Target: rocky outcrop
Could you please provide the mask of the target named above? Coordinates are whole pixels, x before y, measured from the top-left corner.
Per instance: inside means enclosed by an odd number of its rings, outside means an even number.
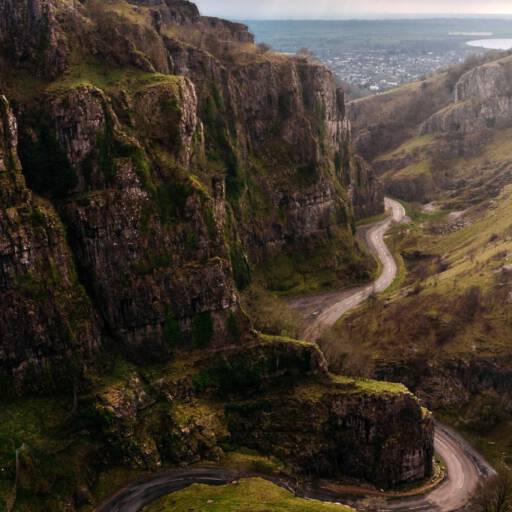
[[[482,65],[474,68],[470,70],[461,77],[455,86],[455,96],[454,100],[456,103],[474,99],[483,100],[488,100],[496,97],[498,91],[499,96],[512,92],[508,74],[509,57],[501,60]]]
[[[157,8],[158,12],[163,13],[163,21],[167,23],[173,23],[179,25],[184,25],[196,22],[200,18],[199,10],[196,5],[186,0],[127,0],[131,4]]]
[[[456,84],[453,103],[445,109],[435,114],[422,125],[420,129],[421,133],[457,132],[470,133],[496,127],[512,120],[512,102],[511,98],[512,90],[512,62],[509,57],[505,58],[476,67],[465,73]]]
[[[429,416],[423,417],[416,400],[406,394],[394,394],[358,395],[342,389],[338,390],[333,386],[297,389],[295,395],[285,400],[275,396],[262,396],[255,400],[232,404],[227,409],[227,418],[230,430],[238,443],[291,462],[302,472],[324,476],[334,476],[341,467],[346,475],[368,480],[382,486],[387,487],[423,478],[432,473],[432,456],[433,422]]]
[[[43,386],[50,390],[57,385],[70,385],[74,379],[85,371],[101,345],[101,337],[90,301],[78,280],[72,257],[66,242],[65,231],[57,214],[47,202],[36,200],[26,187],[17,153],[17,124],[5,98],[0,97],[0,171],[2,208],[0,212],[0,287],[2,291],[3,303],[0,313],[0,373],[7,386],[1,393],[13,392],[10,384],[14,378],[18,391]]]
[[[496,127],[499,123],[510,120],[512,115],[512,101],[510,97],[496,97],[483,101],[476,99],[456,103],[447,109],[436,114],[426,121],[421,127],[420,134],[451,132],[457,132],[468,133]]]
[[[313,345],[282,340],[268,340],[262,344],[217,356],[202,363],[200,372],[177,383],[163,379],[146,385],[136,376],[130,375],[127,382],[117,384],[102,393],[95,405],[97,412],[104,418],[111,446],[115,446],[119,453],[143,467],[156,467],[164,460],[189,461],[222,456],[222,446],[229,442],[242,445],[279,458],[294,466],[297,471],[310,475],[333,476],[340,473],[369,480],[383,487],[423,478],[432,472],[433,421],[429,413],[421,409],[416,399],[403,386],[331,377],[327,374],[323,357]],[[162,429],[154,427],[155,423],[165,423],[170,436],[162,437]],[[183,414],[185,410],[197,411],[189,417]],[[162,397],[174,397],[172,403]]]
[[[492,356],[475,356],[463,358],[450,358],[428,365],[419,360],[399,361],[393,364],[385,363],[379,364],[375,373],[378,378],[388,378],[403,382],[416,392],[425,404],[435,410],[448,409],[464,411],[478,396],[488,393],[495,393],[501,398],[499,406],[505,414],[512,414],[512,375],[509,369],[510,355],[500,359]]]
[[[350,181],[351,185],[350,189],[351,201],[356,217],[360,219],[374,215],[380,212],[384,199],[383,188],[372,169],[370,169],[368,164],[361,157],[356,157],[351,161],[350,170]]]

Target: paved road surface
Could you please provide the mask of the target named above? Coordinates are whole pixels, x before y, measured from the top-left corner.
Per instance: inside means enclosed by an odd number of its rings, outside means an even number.
[[[163,496],[187,487],[195,483],[215,485],[224,485],[245,477],[261,476],[293,492],[299,496],[317,499],[329,502],[346,503],[358,508],[362,508],[353,494],[358,494],[353,487],[347,488],[346,494],[342,487],[337,493],[319,488],[311,488],[303,489],[285,479],[273,478],[253,473],[244,473],[212,467],[208,468],[198,468],[161,472],[148,479],[130,484],[118,492],[98,508],[96,512],[139,512],[146,506]],[[443,483],[425,496],[384,501],[380,508],[380,512],[403,512],[410,511],[453,512],[459,510],[467,504],[480,480],[494,474],[494,470],[457,434],[446,426],[436,424],[436,452],[443,457],[447,467],[447,477]],[[360,494],[364,494],[367,490],[361,489]]]
[[[356,307],[368,299],[372,293],[380,293],[386,290],[393,282],[397,274],[397,265],[391,253],[385,243],[384,238],[393,223],[400,223],[407,217],[403,206],[398,202],[386,197],[385,201],[386,209],[392,213],[387,219],[369,226],[363,226],[359,231],[359,235],[364,237],[369,248],[380,260],[382,265],[382,271],[380,277],[371,284],[355,288],[303,297],[294,298],[289,301],[289,305],[300,312],[302,316],[308,320],[304,335],[305,339],[316,339],[323,329],[332,325],[343,315]]]
[[[436,452],[446,462],[447,476],[443,483],[427,494],[419,497],[389,500],[380,507],[381,512],[399,512],[414,511],[451,512],[459,510],[468,503],[478,484],[482,479],[494,474],[494,471],[478,453],[473,449],[454,431],[443,425],[437,423],[435,437]],[[244,477],[261,476],[302,496],[333,502],[350,503],[357,507],[358,503],[353,496],[350,502],[342,488],[335,494],[331,491],[319,488],[313,489],[303,489],[285,480],[246,473],[239,473],[221,468],[196,468],[194,469],[178,470],[156,474],[147,480],[133,483],[124,488],[97,509],[97,512],[139,512],[147,505],[159,498],[195,483],[218,485],[226,484]],[[351,290],[320,295],[313,298],[296,300],[295,307],[302,312],[311,315],[318,328],[331,325],[342,315],[368,298],[372,292],[383,292],[393,281],[397,272],[396,264],[384,241],[384,236],[393,222],[401,222],[405,217],[405,211],[399,203],[390,199],[386,199],[387,208],[393,210],[390,218],[365,229],[364,233],[369,246],[381,260],[383,269],[381,276],[372,285]],[[346,490],[354,495],[354,487]],[[320,314],[312,315],[320,309]],[[364,494],[365,490],[361,489],[360,493]]]
[[[469,503],[480,481],[496,474],[494,470],[479,453],[474,450],[461,436],[451,429],[436,422],[435,443],[436,452],[446,464],[447,476],[443,482],[431,492],[421,497],[392,501],[382,508],[382,512],[392,511],[396,512],[417,511],[426,511],[449,512],[460,510]]]

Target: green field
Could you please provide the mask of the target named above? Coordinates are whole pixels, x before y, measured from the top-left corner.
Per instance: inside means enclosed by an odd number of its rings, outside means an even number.
[[[328,504],[317,501],[296,498],[288,491],[260,478],[241,480],[232,484],[218,487],[203,485],[195,485],[166,497],[146,508],[144,512],[273,512],[348,512],[353,509],[335,504]]]

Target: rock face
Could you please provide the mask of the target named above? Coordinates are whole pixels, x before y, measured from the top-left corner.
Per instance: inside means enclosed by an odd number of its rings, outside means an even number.
[[[402,179],[394,178],[385,184],[385,189],[387,193],[393,197],[401,198],[407,201],[424,203],[433,198],[439,184],[436,184],[431,174],[427,173]]]
[[[78,266],[78,273],[99,313],[103,328],[126,352],[140,361],[168,356],[177,342],[196,347],[226,345],[236,341],[226,328],[232,318],[244,325],[244,316],[239,309],[236,288],[248,285],[251,264],[264,265],[282,251],[310,251],[329,242],[357,253],[351,227],[353,215],[367,215],[382,209],[382,193],[366,164],[351,154],[349,125],[344,116],[344,97],[326,68],[306,60],[271,54],[255,47],[246,26],[200,16],[195,5],[184,1],[132,2],[123,6],[24,0],[19,3],[3,2],[0,40],[6,41],[1,53],[7,62],[5,85],[18,105],[20,129],[20,156],[29,187],[52,202],[66,227],[69,243]],[[19,67],[38,71],[42,82],[33,86],[27,99],[14,92]],[[33,53],[35,36],[46,40],[43,54]],[[353,264],[347,256],[347,270]]]
[[[70,384],[70,376],[82,374],[101,345],[101,338],[92,306],[87,295],[79,283],[71,254],[66,242],[65,231],[57,214],[49,203],[34,199],[30,191],[26,187],[17,153],[17,124],[5,97],[0,97],[0,172],[2,208],[0,212],[0,286],[4,303],[0,313],[0,365],[6,386],[1,392],[5,394],[10,390],[8,377],[14,377],[18,392],[41,385],[51,389],[60,381],[60,385]]]
[[[61,212],[70,232],[70,241],[85,282],[90,283],[90,290],[111,333],[125,345],[128,352],[138,358],[158,357],[169,352],[172,342],[166,334],[166,325],[174,319],[180,324],[178,338],[189,339],[194,344],[200,343],[192,334],[192,322],[202,319],[210,325],[208,344],[229,341],[223,326],[227,315],[236,309],[238,303],[223,235],[225,212],[222,191],[218,197],[213,197],[185,178],[176,177],[176,182],[159,182],[144,173],[149,165],[143,150],[127,137],[101,90],[86,86],[68,91],[50,99],[45,113],[52,121],[59,147],[63,150],[76,184],[61,202]],[[139,113],[141,126],[149,139],[166,145],[179,165],[188,165],[191,159],[191,141],[197,130],[196,101],[193,88],[185,78],[140,89],[131,100]],[[163,129],[164,119],[162,109],[169,105],[181,105],[166,118],[176,124],[171,131]]]
[[[313,345],[276,340],[232,352],[229,357],[217,357],[210,360],[192,380],[197,386],[191,389],[184,379],[178,385],[162,380],[145,386],[137,376],[130,375],[127,382],[116,384],[102,394],[95,406],[102,416],[110,419],[106,423],[111,442],[128,460],[134,460],[133,451],[144,447],[145,454],[137,451],[138,464],[143,467],[157,467],[163,460],[188,461],[222,456],[221,444],[229,442],[256,449],[261,453],[273,455],[293,465],[298,472],[325,477],[342,473],[369,480],[381,486],[390,486],[423,478],[432,473],[433,441],[433,421],[430,414],[420,408],[416,399],[401,386],[395,385],[382,386],[378,383],[334,378],[327,374],[323,357]],[[162,431],[154,428],[154,421],[166,422],[172,435],[166,439],[160,437]],[[182,414],[186,408],[197,411],[191,420]],[[173,406],[163,400],[162,396],[174,396]],[[209,397],[209,407],[199,397]],[[155,417],[151,410],[160,411],[160,416]]]
[[[69,48],[66,39],[56,18],[57,14],[57,9],[54,2],[49,0],[25,0],[21,2],[14,0],[6,0],[0,3],[0,45],[6,48],[8,57],[15,65],[29,70],[36,73],[52,77],[57,75],[66,68]],[[59,9],[67,9],[66,5],[62,2]]]
[[[230,405],[227,411],[229,426],[237,442],[292,462],[302,471],[309,474],[334,476],[341,466],[345,474],[370,481],[382,486],[389,487],[405,482],[421,479],[432,473],[432,456],[433,423],[431,418],[422,418],[417,402],[410,396],[383,393],[364,397],[332,387],[323,389],[305,389],[303,397],[299,387],[294,396],[285,400],[272,396]]]
[[[512,115],[511,89],[512,85],[512,61],[509,56],[505,58],[476,67],[464,74],[456,84],[453,102],[449,107],[435,114],[422,125],[421,133],[434,133],[453,132],[470,133],[492,128],[505,122],[510,122]]]
[[[74,398],[73,413],[89,444],[87,452],[104,452],[93,463],[122,463],[146,468],[218,457],[226,441],[243,442],[287,458],[300,470],[332,475],[336,468],[389,485],[429,474],[432,442],[432,423],[405,388],[383,392],[351,382],[335,382],[328,372],[322,355],[313,345],[258,338],[239,302],[239,291],[250,283],[252,269],[270,264],[282,252],[312,255],[330,243],[342,254],[331,262],[343,272],[366,272],[352,229],[354,218],[382,210],[382,193],[367,164],[352,153],[343,96],[328,69],[304,59],[276,54],[255,46],[246,26],[201,16],[194,4],[180,0],[145,0],[114,2],[43,0],[0,0],[0,88],[10,97],[17,121],[3,96],[0,105],[0,286],[5,305],[0,312],[0,382],[44,392],[50,386]],[[276,434],[283,448],[273,447],[267,421],[278,421],[278,407],[288,411],[289,434]],[[105,379],[95,358],[102,354],[107,362],[119,356],[131,369],[120,379],[115,371]],[[270,406],[267,417],[253,417],[247,399],[258,392]],[[155,362],[166,369],[155,378],[144,365]],[[82,474],[77,500],[90,499]],[[320,416],[316,428],[304,422],[312,410]],[[304,454],[302,438],[311,435],[311,448]]]

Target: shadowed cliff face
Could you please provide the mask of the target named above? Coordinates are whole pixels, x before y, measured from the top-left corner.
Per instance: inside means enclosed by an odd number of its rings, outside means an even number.
[[[0,172],[2,208],[0,212],[0,287],[2,291],[3,305],[0,314],[0,335],[2,342],[0,353],[0,363],[4,375],[14,376],[17,391],[38,387],[39,380],[50,386],[61,380],[60,384],[69,386],[71,375],[81,376],[100,347],[100,332],[91,303],[78,281],[75,267],[65,238],[64,227],[52,206],[46,202],[34,199],[31,192],[26,187],[17,153],[17,124],[5,98],[0,96]],[[4,396],[12,390],[7,380],[2,390]]]
[[[233,332],[244,333],[245,318],[239,311],[236,288],[248,285],[252,263],[263,266],[281,251],[312,253],[326,243],[346,247],[346,272],[364,274],[363,260],[351,230],[353,216],[373,213],[381,208],[380,189],[363,161],[352,157],[342,91],[336,89],[332,75],[321,65],[257,49],[245,26],[201,16],[190,2],[145,2],[117,3],[28,0],[15,4],[2,1],[0,33],[6,89],[15,104],[20,125],[20,156],[30,188],[53,202],[65,226],[81,279],[100,314],[105,329],[132,357],[146,359],[169,355],[174,345],[183,343],[198,347],[230,344],[237,341],[226,326],[241,323]],[[39,74],[39,79],[26,88],[22,82],[25,70]]]

